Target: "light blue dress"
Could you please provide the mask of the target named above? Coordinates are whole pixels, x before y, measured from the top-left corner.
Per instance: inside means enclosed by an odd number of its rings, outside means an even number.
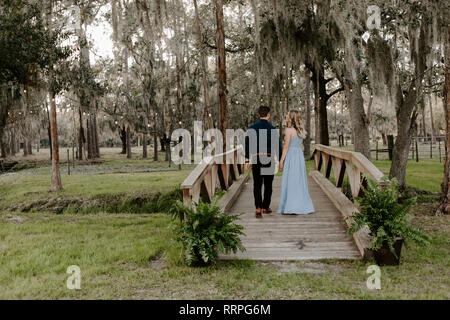
[[[311,199],[309,193],[307,179],[305,162],[302,147],[303,138],[302,139],[296,135],[291,138],[288,152],[285,158],[282,176],[282,180],[280,202],[278,210],[278,213],[283,214],[308,214],[314,212],[314,207]]]

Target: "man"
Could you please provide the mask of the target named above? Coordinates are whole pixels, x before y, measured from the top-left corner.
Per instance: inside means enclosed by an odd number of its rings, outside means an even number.
[[[274,177],[275,167],[275,154],[280,158],[281,154],[281,145],[279,141],[279,134],[275,127],[269,122],[270,116],[270,108],[266,106],[260,106],[258,112],[260,120],[249,127],[245,140],[245,154],[247,169],[252,170],[253,178],[253,191],[256,210],[255,214],[256,218],[262,218],[262,214],[268,214],[272,212],[270,207],[272,192],[272,185]],[[264,185],[264,197],[262,197],[262,188]]]

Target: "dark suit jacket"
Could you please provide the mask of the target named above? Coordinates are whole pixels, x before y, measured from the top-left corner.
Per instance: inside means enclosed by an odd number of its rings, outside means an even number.
[[[256,152],[258,154],[262,154],[277,155],[279,160],[281,158],[282,146],[278,132],[279,131],[271,131],[277,129],[268,121],[262,119],[250,126],[247,132],[245,139],[245,158],[248,159],[254,155],[254,152],[251,152],[250,148],[250,144],[249,131],[251,130],[255,130],[257,139]],[[259,150],[260,146],[259,140],[261,134],[265,129],[265,135],[267,138],[267,150]],[[278,147],[276,150],[272,150],[272,141],[274,141],[274,147],[275,145],[275,141],[278,141]],[[255,141],[250,141],[253,143]],[[251,149],[255,149],[254,147]]]

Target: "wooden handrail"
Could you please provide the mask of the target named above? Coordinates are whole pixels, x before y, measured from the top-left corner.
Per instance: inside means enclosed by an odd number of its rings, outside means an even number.
[[[232,185],[238,180],[240,176],[244,175],[244,164],[237,164],[237,160],[240,152],[243,152],[243,147],[241,145],[236,148],[222,154],[206,158],[199,164],[198,164],[181,185],[181,187],[183,194],[183,201],[185,205],[190,206],[192,202],[197,203],[201,196],[204,202],[211,202],[216,192],[222,190],[229,190]],[[222,161],[227,157],[233,161]]]
[[[361,195],[361,186],[363,182],[363,173],[376,181],[381,188],[385,187],[389,182],[384,179],[384,175],[372,162],[359,152],[348,151],[318,144],[316,146],[313,154],[315,163],[315,171],[310,173],[311,176],[327,195],[336,207],[341,213],[347,226],[350,226],[352,222],[352,216],[359,211],[358,207],[342,193],[342,186],[345,173],[347,173],[351,191],[354,198]],[[368,228],[367,226],[352,235],[358,248],[363,257],[370,257],[372,253],[370,249],[370,237]],[[333,169],[335,181],[335,187],[329,180],[331,173],[331,169]],[[324,165],[324,175],[319,172]]]
[[[331,169],[333,168],[336,187],[342,187],[345,172],[347,174],[353,197],[357,197],[360,193],[363,180],[361,176],[362,173],[373,179],[382,187],[383,187],[389,183],[384,179],[385,175],[368,159],[362,154],[358,152],[353,152],[318,144],[315,148],[314,152],[315,170],[320,171],[323,164],[325,169],[325,177],[328,179],[331,173]]]
[[[196,183],[202,179],[207,172],[210,167],[221,162],[223,162],[223,156],[227,157],[231,154],[237,154],[241,150],[243,150],[242,146],[238,146],[237,148],[230,150],[226,153],[214,156],[207,157],[203,159],[189,175],[184,181],[181,186],[182,189],[187,188],[193,188]]]

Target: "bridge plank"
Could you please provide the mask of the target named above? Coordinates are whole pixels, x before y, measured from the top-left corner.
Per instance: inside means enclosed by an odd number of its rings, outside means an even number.
[[[224,255],[219,257],[224,260],[236,259],[240,259],[262,261],[293,261],[310,260],[333,259],[358,259],[360,258],[359,254],[347,250],[341,251],[325,251],[303,252],[299,253],[299,250],[292,249],[288,252],[282,252],[277,248],[273,249],[264,249],[258,251],[254,249],[243,252],[238,252],[232,255]]]
[[[231,185],[226,194],[220,199],[218,204],[219,204],[222,209],[226,212],[228,212],[239,196],[242,190],[245,186],[245,184],[249,178],[249,174],[244,174],[239,177],[237,181]]]
[[[264,215],[262,219],[254,218],[253,193],[253,181],[246,182],[234,204],[228,211],[231,214],[242,214],[238,222],[244,226],[244,231],[246,235],[241,237],[243,243],[247,250],[235,254],[221,255],[221,259],[245,259],[269,261],[305,260],[326,259],[360,259],[361,255],[354,241],[348,237],[339,212],[335,206],[313,178],[308,177],[309,191],[315,207],[315,213],[308,215],[282,215],[275,213],[278,207],[281,184],[281,177],[274,177],[272,207],[275,211],[268,215]]]
[[[358,208],[337,188],[317,171],[314,171],[310,174],[316,182],[323,190],[327,194],[329,198],[341,213],[348,228],[351,224],[351,217],[355,212],[359,212]],[[353,235],[353,237],[360,252],[362,256],[369,256],[370,252],[369,248],[370,238],[367,229],[363,229]]]

